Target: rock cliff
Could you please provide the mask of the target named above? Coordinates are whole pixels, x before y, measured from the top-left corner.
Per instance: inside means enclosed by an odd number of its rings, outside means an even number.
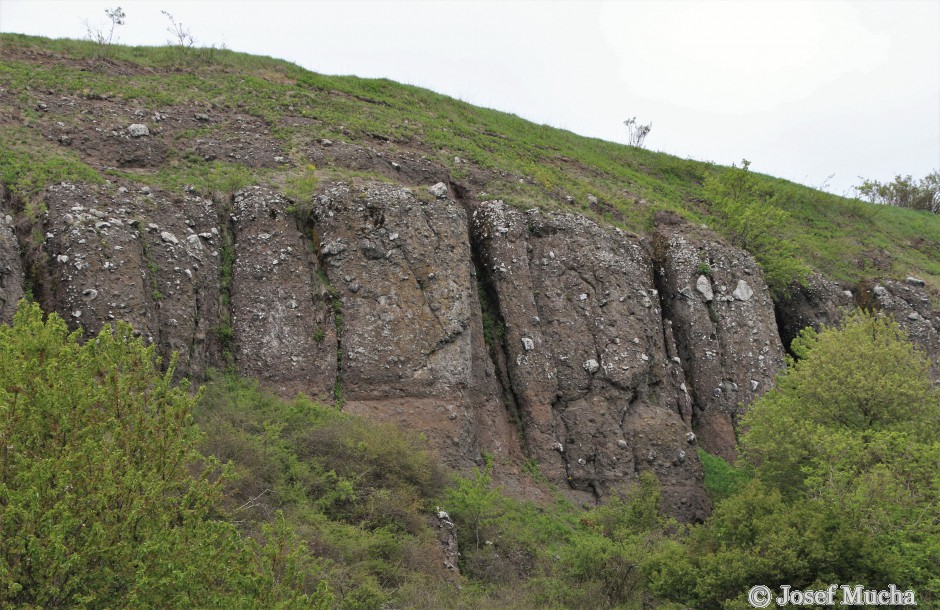
[[[707,229],[655,209],[678,209],[688,218],[711,216],[701,184],[721,168],[580,137],[391,82],[327,78],[260,58],[229,68],[144,65],[118,59],[101,61],[12,44],[0,46],[0,321],[9,322],[21,297],[31,297],[89,335],[117,320],[126,321],[167,360],[177,353],[177,376],[201,380],[208,368],[234,369],[287,398],[301,392],[356,413],[424,433],[444,464],[466,471],[492,457],[494,479],[518,496],[545,497],[545,479],[581,502],[595,502],[625,489],[645,470],[660,478],[666,510],[684,520],[700,519],[708,512],[698,448],[735,459],[738,419],[751,402],[771,387],[793,338],[806,326],[833,325],[850,306],[874,309],[896,318],[932,359],[934,376],[940,375],[940,314],[933,310],[940,225],[910,216],[883,223],[862,204],[795,189],[780,200],[802,214],[786,229],[792,238],[806,229],[804,261],[855,280],[838,283],[818,273],[774,303],[755,259]],[[927,278],[869,278],[909,266]]]
[[[126,320],[166,358],[178,353],[178,375],[200,378],[208,367],[232,366],[282,395],[306,394],[341,403],[345,410],[423,432],[442,460],[458,470],[481,464],[485,453],[494,456],[497,477],[522,494],[538,493],[536,484],[523,482],[522,463],[533,458],[544,476],[575,499],[591,503],[626,488],[642,471],[652,470],[662,483],[665,509],[682,519],[697,520],[709,512],[696,446],[734,460],[737,420],[748,404],[769,388],[784,365],[784,346],[806,325],[832,324],[852,304],[876,308],[896,317],[936,362],[940,344],[938,318],[920,280],[884,281],[848,290],[818,275],[774,304],[754,259],[706,229],[660,214],[654,232],[643,237],[598,224],[580,215],[516,209],[499,201],[459,201],[447,185],[409,187],[369,181],[327,183],[319,189],[308,213],[298,213],[293,203],[269,188],[251,187],[217,200],[116,184],[58,184],[44,190],[45,215],[36,226],[6,218],[0,228],[0,315],[8,322],[24,289],[88,334],[115,320]]]

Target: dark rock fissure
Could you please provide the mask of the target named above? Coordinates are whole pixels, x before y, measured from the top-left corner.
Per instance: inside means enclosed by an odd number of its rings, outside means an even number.
[[[235,339],[233,329],[232,284],[234,262],[235,240],[235,233],[232,215],[234,199],[234,193],[226,197],[213,200],[218,207],[218,220],[221,244],[220,251],[219,280],[219,306],[220,322],[218,327],[215,331],[219,348],[218,360],[228,367],[234,366],[234,355],[236,351]]]
[[[327,300],[333,315],[336,348],[335,367],[335,382],[331,391],[334,401],[341,405],[344,399],[343,366],[344,349],[343,345],[344,329],[343,305],[337,289],[333,286],[327,273],[327,261],[321,248],[320,237],[315,220],[315,215],[309,215],[304,224],[298,216],[298,228],[303,236],[305,244],[309,245],[311,253],[316,260],[318,268],[310,271],[314,287],[318,285],[322,287],[321,296]],[[384,224],[384,218],[376,219],[376,225]],[[319,298],[311,298],[315,307],[318,303]]]
[[[145,235],[141,234],[138,239],[140,259],[144,262],[146,268],[142,270],[145,285],[150,291],[148,295],[149,299],[150,310],[153,314],[153,326],[156,335],[153,339],[161,353],[165,344],[164,327],[161,318],[161,302],[164,296],[159,292],[158,273],[158,266],[151,256]],[[164,357],[164,363],[169,363],[170,354],[166,353]],[[91,330],[86,328],[86,332]]]
[[[512,422],[516,427],[525,446],[526,443],[526,432],[518,399],[511,381],[508,364],[509,354],[506,344],[505,329],[506,325],[499,308],[498,294],[484,262],[480,243],[473,233],[472,223],[468,223],[468,237],[476,280],[478,301],[483,318],[483,332],[488,354],[495,368],[497,380],[501,391],[503,405],[506,409]],[[472,210],[465,206],[468,217],[472,214]]]

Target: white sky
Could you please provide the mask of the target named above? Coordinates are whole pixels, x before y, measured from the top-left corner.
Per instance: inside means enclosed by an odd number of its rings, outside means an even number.
[[[0,0],[0,31],[75,38],[84,36],[83,20],[105,24],[104,9],[120,4],[127,14],[127,24],[118,30],[121,44],[165,44],[168,23],[161,10],[172,12],[202,45],[223,44],[234,50],[285,58],[317,72],[387,78],[418,85],[474,103],[514,113],[531,120],[614,141],[626,141],[622,120],[635,115],[640,123],[654,123],[646,147],[680,156],[728,164],[748,158],[754,170],[819,187],[833,174],[829,189],[842,195],[859,182],[858,176],[887,180],[900,173],[921,177],[940,166],[940,0],[890,1],[775,1],[485,2],[367,2],[115,0],[107,1]]]

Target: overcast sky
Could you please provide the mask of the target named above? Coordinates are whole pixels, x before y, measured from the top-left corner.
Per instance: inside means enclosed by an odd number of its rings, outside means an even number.
[[[635,115],[639,123],[654,123],[646,147],[679,156],[728,164],[748,158],[755,170],[817,187],[829,182],[829,190],[842,194],[859,182],[858,175],[887,181],[899,173],[921,177],[940,166],[940,0],[875,2],[819,1],[493,2],[358,2],[138,0],[92,1],[0,0],[0,31],[79,38],[84,35],[83,20],[105,24],[104,9],[120,4],[127,14],[127,24],[118,30],[121,44],[165,45],[168,21],[159,11],[168,10],[190,30],[198,43],[284,58],[317,72],[387,78],[418,85],[474,103],[514,113],[531,120],[614,141],[626,141],[622,120]]]

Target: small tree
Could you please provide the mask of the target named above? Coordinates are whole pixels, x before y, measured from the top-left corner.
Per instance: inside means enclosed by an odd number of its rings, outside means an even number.
[[[117,27],[125,24],[126,15],[120,6],[113,9],[104,9],[111,26],[93,26],[86,20],[83,21],[86,29],[86,38],[91,41],[97,44],[96,56],[106,56],[108,47],[115,41],[115,31]]]
[[[798,259],[796,245],[785,236],[784,230],[790,218],[789,214],[775,205],[774,191],[761,184],[749,170],[750,161],[744,159],[740,168],[734,166],[707,177],[704,183],[705,194],[709,201],[714,227],[731,240],[734,245],[748,251],[763,269],[768,286],[775,295],[785,294],[792,282],[804,283],[811,270]]]
[[[167,45],[176,47],[185,52],[188,49],[194,47],[195,40],[188,29],[184,27],[183,23],[176,20],[172,14],[165,10],[160,11],[167,17],[170,23],[166,30],[171,34],[172,39],[167,41]]]
[[[636,117],[635,116],[624,121],[628,134],[628,144],[635,147],[642,148],[645,140],[651,130],[652,126],[651,122],[645,125],[637,123]]]
[[[894,181],[884,183],[874,180],[860,178],[863,182],[854,188],[859,197],[873,203],[931,212],[940,215],[940,171],[935,170],[922,179],[916,180],[910,175],[904,176],[896,175]]]

